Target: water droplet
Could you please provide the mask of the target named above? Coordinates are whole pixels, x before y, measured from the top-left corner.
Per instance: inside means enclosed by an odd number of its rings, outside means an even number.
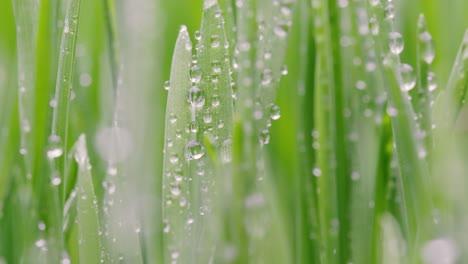
[[[400,71],[402,80],[401,89],[404,91],[409,91],[415,87],[416,83],[416,78],[413,72],[413,68],[410,65],[406,64],[402,64],[400,67]]]
[[[373,35],[378,35],[380,30],[379,23],[375,15],[370,18],[369,23],[370,30]]]
[[[51,182],[53,186],[57,186],[60,185],[61,181],[60,177],[53,177],[51,181]]]
[[[176,197],[180,195],[181,194],[181,190],[179,186],[175,185],[177,186],[173,186],[170,190],[173,196],[177,196]]]
[[[390,117],[394,117],[398,114],[398,110],[396,108],[389,106],[388,106],[386,110],[386,112]]]
[[[201,39],[201,32],[198,30],[197,29],[194,33],[194,36],[196,40],[200,41]]]
[[[186,145],[186,156],[187,160],[197,160],[204,156],[204,146],[202,145],[198,142],[194,140],[190,140]]]
[[[390,1],[388,1],[386,6],[385,9],[385,18],[388,20],[393,20],[395,16],[394,6],[392,2]]]
[[[171,123],[175,123],[177,120],[177,115],[173,113],[171,113],[169,117],[170,124]]]
[[[170,229],[170,227],[169,222],[168,224],[166,220],[164,224],[163,231],[165,233],[169,233]]]
[[[175,164],[179,162],[179,155],[178,157],[177,153],[171,153],[169,157],[169,159],[170,163]]]
[[[281,74],[284,76],[288,74],[288,70],[287,65],[283,65],[281,69]]]
[[[218,60],[214,60],[212,63],[212,70],[214,74],[219,74],[221,71],[221,65],[219,61]]]
[[[164,88],[165,90],[169,90],[170,88],[170,81],[168,80],[164,82]]]
[[[280,109],[279,106],[275,105],[272,105],[270,109],[270,118],[273,120],[277,120],[281,117],[280,113]]]
[[[316,177],[320,177],[322,173],[321,169],[319,168],[314,168],[312,172],[312,174]]]
[[[189,90],[187,94],[187,102],[193,107],[200,108],[204,105],[205,101],[205,97],[204,93],[201,89],[196,86],[192,86]]]
[[[423,159],[427,156],[427,152],[426,149],[421,147],[418,151],[418,157],[419,159]]]
[[[61,140],[59,136],[55,135],[51,135],[49,138],[49,147],[47,151],[47,157],[51,160],[52,160],[59,157],[63,155],[63,150],[61,146]]]
[[[198,126],[197,122],[191,122],[189,125],[189,131],[193,133],[197,133],[198,131]]]
[[[390,50],[393,54],[397,55],[401,54],[404,49],[404,43],[402,35],[398,32],[394,31],[389,33],[389,46]]]
[[[204,123],[208,124],[212,122],[212,116],[210,111],[208,110],[204,112],[203,119]]]
[[[56,108],[58,104],[58,102],[56,98],[54,98],[49,101],[49,106],[53,108]]]
[[[42,221],[41,220],[38,224],[38,228],[40,231],[44,231],[46,228],[46,224]]]
[[[431,34],[427,31],[425,31],[419,35],[419,39],[420,39],[422,43],[421,44],[421,54],[424,61],[428,64],[432,64],[433,61],[435,57],[435,53]]]
[[[39,239],[35,241],[35,246],[40,249],[45,251],[46,249],[47,251],[47,246],[46,248],[47,243],[46,240],[42,239]]]
[[[211,102],[213,107],[216,107],[220,105],[220,98],[218,94],[213,94],[211,98]]]
[[[196,84],[200,82],[202,76],[202,72],[201,68],[197,65],[193,65],[190,70],[190,77],[192,82]]]
[[[436,76],[434,72],[428,72],[427,78],[427,82],[428,90],[431,91],[435,91],[433,90],[437,89],[438,83],[437,85],[437,80]]]
[[[173,251],[171,254],[171,256],[172,260],[176,260],[179,256],[179,252],[177,251]]]
[[[261,131],[260,130],[259,139],[261,145],[265,145],[269,143],[270,139],[270,133],[268,129],[265,129]]]
[[[19,152],[20,152],[21,155],[26,155],[27,153],[27,149],[25,148],[20,148]]]
[[[288,32],[288,27],[284,25],[278,25],[274,27],[273,31],[275,35],[281,38],[285,38],[287,36]]]
[[[187,199],[185,197],[181,197],[179,202],[179,206],[181,207],[185,207],[187,204]]]
[[[264,69],[262,73],[262,77],[261,84],[267,86],[265,85],[269,85],[272,81],[273,79],[272,72],[271,70],[267,68],[268,69]]]
[[[69,33],[70,31],[69,21],[67,18],[64,23],[64,25],[63,32],[65,33]]]
[[[364,90],[366,87],[366,83],[364,81],[360,80],[358,81],[357,81],[355,85],[358,90]]]
[[[376,6],[380,4],[380,0],[369,0],[370,5],[372,6]]]
[[[210,44],[212,48],[218,48],[220,45],[220,39],[219,35],[212,35],[210,38]]]
[[[113,176],[117,175],[118,171],[118,169],[117,168],[113,166],[109,166],[106,170],[106,173],[111,176]]]

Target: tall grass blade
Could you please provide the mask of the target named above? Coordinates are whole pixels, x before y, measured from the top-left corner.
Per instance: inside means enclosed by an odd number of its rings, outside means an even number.
[[[169,90],[166,114],[166,127],[164,144],[163,183],[162,201],[163,215],[163,234],[164,262],[170,262],[173,258],[177,258],[180,262],[189,261],[190,253],[190,245],[192,233],[190,226],[186,223],[191,217],[191,197],[190,180],[192,176],[190,173],[186,158],[186,145],[188,142],[186,134],[186,128],[191,122],[191,113],[187,103],[187,94],[188,90],[191,86],[190,73],[192,54],[192,46],[189,35],[185,26],[180,29],[179,35],[174,50],[171,71],[170,81],[166,85]]]
[[[86,145],[86,139],[84,135],[81,135],[77,142],[75,153],[74,152],[75,159],[78,164],[78,171],[76,189],[77,200],[76,204],[77,208],[77,214],[76,219],[78,227],[79,263],[98,263],[101,259],[101,249],[99,233],[98,201],[94,189],[91,173],[91,167]]]

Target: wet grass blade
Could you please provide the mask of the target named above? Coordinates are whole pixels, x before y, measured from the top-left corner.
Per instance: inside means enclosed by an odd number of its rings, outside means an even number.
[[[55,94],[52,100],[54,108],[53,114],[51,134],[49,138],[49,148],[47,154],[50,159],[55,159],[55,169],[58,171],[64,186],[66,186],[65,177],[65,157],[67,156],[69,116],[72,86],[73,86],[73,74],[75,59],[75,51],[80,11],[81,0],[68,0],[61,42]],[[60,204],[63,204],[64,196],[62,191],[60,195]]]
[[[433,113],[437,130],[449,130],[453,128],[457,116],[460,110],[463,105],[468,85],[467,75],[468,71],[468,30],[467,30],[461,44],[448,81],[446,88],[440,92],[433,110]],[[438,142],[442,138],[436,138],[436,144],[441,144]],[[444,135],[448,131],[442,131],[441,134]]]
[[[169,90],[167,103],[164,148],[162,208],[163,208],[163,236],[164,262],[170,262],[173,254],[181,261],[188,261],[191,252],[189,244],[191,235],[186,228],[190,213],[190,180],[189,168],[186,159],[186,146],[187,142],[186,133],[186,126],[190,124],[191,120],[191,115],[190,110],[187,104],[187,94],[188,90],[191,86],[190,75],[190,69],[192,57],[191,42],[187,29],[184,25],[180,30],[178,38],[174,49],[170,80],[167,85]]]
[[[75,159],[78,164],[78,171],[76,189],[76,197],[77,214],[76,219],[78,238],[79,263],[96,263],[100,262],[102,248],[100,244],[99,225],[100,225],[98,213],[98,201],[94,189],[91,172],[91,167],[86,145],[86,139],[84,135],[81,135],[77,141],[74,155]]]

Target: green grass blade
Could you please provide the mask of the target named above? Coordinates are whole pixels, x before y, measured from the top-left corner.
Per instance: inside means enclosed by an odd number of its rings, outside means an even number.
[[[32,0],[21,0],[19,1],[13,1],[13,9],[16,25],[17,36],[18,80],[18,102],[20,120],[21,136],[21,144],[20,153],[25,156],[26,173],[31,173],[33,158],[33,145],[31,133],[32,125],[34,121],[33,117],[35,77],[36,46],[38,13],[38,1]]]
[[[225,26],[225,20],[217,0],[204,1],[203,12],[199,40],[196,46],[196,60],[191,69],[191,77],[195,85],[199,85],[205,95],[205,102],[201,110],[193,109],[199,130],[196,137],[197,141],[205,143],[207,149],[211,146],[214,150],[213,155],[204,157],[204,174],[192,178],[192,201],[194,220],[194,243],[201,240],[208,241],[206,245],[200,245],[196,251],[198,262],[208,262],[213,256],[211,243],[219,243],[223,235],[220,228],[228,229],[223,218],[221,208],[228,206],[217,196],[222,193],[230,195],[230,191],[224,182],[232,177],[230,169],[230,163],[232,159],[233,92],[231,86],[232,81],[231,74],[229,53],[231,48]],[[201,212],[212,211],[206,216],[199,216]],[[198,73],[201,79],[196,81]],[[199,68],[199,73],[193,70]],[[220,251],[224,247],[221,243]],[[206,208],[202,211],[198,208]]]
[[[454,126],[456,118],[463,104],[468,85],[467,75],[468,67],[468,30],[467,30],[459,49],[458,54],[454,63],[450,77],[445,90],[441,91],[437,99],[436,104],[434,107],[433,112],[437,130],[441,129],[443,130],[450,129]],[[437,140],[440,138],[437,138],[435,143],[440,144]]]
[[[56,169],[58,171],[64,186],[66,186],[65,178],[65,158],[67,155],[69,117],[69,113],[73,80],[73,74],[75,58],[75,51],[80,11],[81,0],[69,0],[68,2],[61,42],[55,94],[53,101],[54,106],[52,124],[51,134],[49,138],[49,148],[47,152],[48,159],[55,159]],[[64,197],[63,191],[60,198],[62,205]]]
[[[84,135],[81,135],[78,140],[74,156],[76,161],[78,164],[78,177],[76,186],[77,190],[77,200],[76,204],[77,208],[77,214],[76,218],[78,227],[79,263],[96,263],[100,262],[102,249],[100,244],[99,229],[99,223],[98,210],[97,206],[98,202],[94,189],[91,173],[91,167],[86,145],[86,139]]]
[[[187,261],[190,254],[189,238],[190,234],[186,229],[188,220],[190,216],[190,177],[188,165],[186,161],[186,146],[187,142],[185,132],[186,127],[191,121],[191,114],[187,102],[187,91],[191,87],[190,74],[190,70],[192,57],[191,44],[187,29],[184,25],[179,32],[179,36],[175,45],[171,70],[170,84],[166,114],[166,123],[163,171],[163,214],[164,262],[170,262],[173,254],[178,257],[181,261]]]
[[[426,20],[424,15],[420,15],[418,22],[418,32],[417,53],[418,61],[417,66],[418,84],[413,98],[415,113],[418,119],[420,128],[425,135],[424,139],[426,151],[427,153],[431,153],[432,143],[432,114],[431,110],[433,101],[433,93],[437,86],[435,73],[431,72],[431,67],[435,54],[433,40],[431,35],[428,30]]]

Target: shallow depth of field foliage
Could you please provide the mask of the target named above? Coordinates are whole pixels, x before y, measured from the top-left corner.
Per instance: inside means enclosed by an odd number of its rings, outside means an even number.
[[[83,263],[322,263],[445,264],[468,263],[468,109],[465,103],[468,96],[468,0],[81,0],[0,0],[0,263]]]

